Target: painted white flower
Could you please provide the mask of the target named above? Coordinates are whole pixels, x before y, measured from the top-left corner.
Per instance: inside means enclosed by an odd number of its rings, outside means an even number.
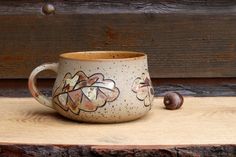
[[[140,101],[144,101],[144,105],[147,107],[150,106],[153,100],[154,96],[154,92],[153,87],[152,87],[150,78],[144,73],[143,73],[141,77],[137,77],[134,81],[132,85],[132,91],[136,93],[137,100],[138,98]]]

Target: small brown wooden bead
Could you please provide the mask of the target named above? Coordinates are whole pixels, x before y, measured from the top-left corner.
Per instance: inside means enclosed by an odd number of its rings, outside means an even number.
[[[166,108],[167,109],[172,110],[179,109],[182,105],[184,101],[183,96],[177,92],[169,92],[165,94],[163,102]]]
[[[42,12],[47,15],[54,14],[55,14],[55,7],[51,4],[45,4],[42,8]]]

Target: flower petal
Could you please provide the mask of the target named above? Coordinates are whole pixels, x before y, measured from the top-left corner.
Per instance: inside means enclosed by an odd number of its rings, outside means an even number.
[[[113,81],[109,80],[106,80],[102,82],[97,82],[92,85],[93,86],[95,86],[101,88],[113,89],[115,87],[115,83]]]
[[[150,89],[150,94],[154,96],[154,90],[151,86]]]
[[[64,100],[62,100],[62,98],[60,98],[62,102],[62,103],[60,102],[59,97],[60,97],[60,94],[53,97],[53,100],[55,104],[59,105],[62,109],[64,109],[64,110],[68,110],[68,106],[67,106],[67,103],[64,103]],[[69,101],[67,100],[68,99],[68,97],[63,98],[66,100],[66,102]],[[63,93],[64,94],[64,93]],[[65,94],[66,94],[66,93]],[[64,97],[64,96],[63,96]],[[63,103],[63,104],[62,104]]]
[[[103,106],[106,102],[107,100],[107,96],[102,92],[101,91],[98,87],[97,91],[97,95],[96,99],[92,100],[92,102],[95,106],[99,107]]]
[[[111,90],[106,88],[99,88],[99,89],[106,97],[106,101],[110,101],[109,102],[113,101],[119,96],[119,92],[118,88],[115,88]]]
[[[78,107],[82,110],[87,111],[95,111],[97,108],[96,103],[95,103],[91,101],[84,95],[83,94],[82,101],[79,105],[78,103]]]
[[[96,100],[97,96],[97,89],[99,88],[95,87],[86,87],[82,88],[82,91],[85,96],[91,101]]]
[[[68,97],[68,101],[67,104],[70,109],[73,113],[78,114],[80,110],[78,103],[81,103],[78,101],[77,103],[73,101],[70,97]]]
[[[76,84],[78,80],[79,76],[76,75],[72,78],[65,79],[65,81],[63,89],[65,91],[69,91],[73,89]]]
[[[140,87],[140,83],[143,82],[141,78],[139,77],[135,79],[133,83],[131,89],[132,87],[132,91],[136,93],[139,89]]]
[[[75,91],[68,92],[68,94],[71,100],[75,103],[80,102],[82,98],[82,91],[80,90],[73,90]]]
[[[149,88],[147,87],[142,87],[138,89],[137,93],[137,97],[138,99],[143,100],[147,97],[149,90]]]
[[[96,78],[98,82],[99,82],[104,80],[104,76],[100,73],[97,73],[92,75],[88,78],[91,79],[95,79]]]
[[[82,81],[77,84],[76,85],[74,88],[74,90],[82,88],[86,86],[87,86],[87,81]]]
[[[79,83],[80,81],[84,81],[88,80],[88,78],[85,74],[84,72],[80,71],[75,74],[79,77],[78,78]]]
[[[59,94],[58,97],[58,101],[59,101],[61,105],[66,106],[67,104],[67,100],[68,94],[66,93],[62,93],[64,94]]]
[[[152,100],[151,99],[148,95],[144,100],[144,105],[147,106],[151,105]]]

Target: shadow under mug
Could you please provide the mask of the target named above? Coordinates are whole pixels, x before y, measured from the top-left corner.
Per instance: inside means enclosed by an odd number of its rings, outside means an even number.
[[[119,51],[87,51],[83,52],[74,52],[61,54],[59,58],[59,63],[46,63],[41,65],[34,69],[30,75],[28,83],[29,89],[33,97],[39,102],[44,105],[54,109],[62,115],[70,119],[84,122],[107,123],[111,123],[128,121],[140,118],[148,112],[151,108],[154,95],[154,92],[148,70],[147,55],[139,52]],[[36,87],[36,77],[40,72],[45,70],[51,70],[57,73],[56,80],[53,87],[52,98],[44,96]]]

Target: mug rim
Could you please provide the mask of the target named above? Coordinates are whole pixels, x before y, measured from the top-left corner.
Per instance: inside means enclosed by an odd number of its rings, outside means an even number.
[[[59,57],[62,59],[74,60],[85,61],[114,61],[121,60],[119,61],[132,60],[136,60],[145,59],[147,58],[147,54],[142,52],[130,51],[107,51],[103,50],[105,51],[82,51],[68,52],[60,54]],[[83,55],[104,54],[124,54],[133,56],[131,57],[121,57],[123,56],[116,58],[84,58],[74,58],[69,55],[75,55],[77,54]]]

